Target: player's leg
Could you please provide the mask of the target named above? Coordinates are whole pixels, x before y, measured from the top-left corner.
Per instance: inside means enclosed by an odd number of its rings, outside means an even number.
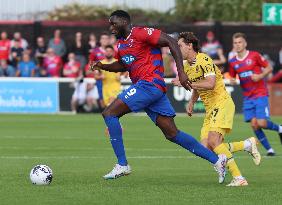
[[[256,136],[260,142],[267,151],[268,155],[271,156],[275,155],[275,153],[268,140],[265,134],[261,128],[259,126],[257,122],[257,119],[256,118],[252,118],[251,121],[251,126]]]
[[[115,166],[113,170],[111,172],[104,176],[105,179],[114,179],[119,177],[125,175],[129,174],[131,171],[131,169],[127,162],[122,135],[122,128],[119,121],[119,117],[120,117],[127,113],[131,112],[131,111],[127,105],[120,99],[117,99],[114,101],[107,107],[105,109],[102,113],[105,123],[108,128],[109,133],[110,137],[110,141],[118,162]]]
[[[193,153],[198,156],[205,159],[214,164],[218,161],[218,156],[211,152],[202,145],[194,138],[190,135],[178,130],[175,124],[173,117],[165,116],[158,115],[156,122],[156,124],[161,130],[166,138],[167,139],[179,145]]]
[[[182,147],[196,155],[202,158],[207,160],[213,164],[221,179],[224,180],[226,172],[225,169],[226,162],[227,160],[225,155],[220,155],[218,156],[198,142],[197,140],[190,135],[177,129],[173,117],[169,116],[165,116],[159,115],[156,113],[150,113],[150,116],[152,120],[152,115],[157,115],[155,123],[161,130],[166,138],[167,139],[172,142]]]
[[[250,122],[252,128],[257,138],[266,150],[270,153],[274,153],[273,149],[272,149],[266,136],[262,129],[258,126],[256,115],[256,110],[257,108],[256,103],[257,105],[256,100],[244,100],[243,105],[243,112],[245,120],[245,122]]]
[[[216,128],[210,128],[214,131],[209,131],[208,134],[208,144],[216,154],[222,154],[226,155],[228,159],[227,164],[228,169],[230,172],[233,178],[232,182],[228,185],[231,186],[243,186],[248,185],[248,184],[244,177],[242,177],[241,173],[234,159],[232,154],[228,149],[223,142],[223,137],[225,133],[225,130],[220,128],[214,129]]]
[[[257,145],[258,143],[256,138],[255,137],[251,137],[243,141],[236,142],[232,142],[224,143],[224,144],[231,153],[234,153],[240,151],[245,151],[249,153],[252,157],[255,164],[258,165],[259,165],[261,160],[261,156],[258,150]]]
[[[131,172],[131,170],[127,163],[123,142],[122,137],[122,128],[119,121],[120,117],[130,112],[137,112],[145,108],[163,95],[163,92],[158,89],[152,84],[148,82],[143,81],[139,81],[139,82],[131,86],[120,94],[117,99],[116,99],[107,107],[105,109],[102,114],[109,131],[111,143],[116,155],[118,159],[118,163],[110,173],[104,176],[104,178],[109,179],[116,178],[122,176]]]
[[[270,119],[269,108],[268,97],[261,97],[256,100],[256,115],[258,127],[264,129],[275,131],[279,134],[281,142],[282,144],[282,126],[275,123]]]

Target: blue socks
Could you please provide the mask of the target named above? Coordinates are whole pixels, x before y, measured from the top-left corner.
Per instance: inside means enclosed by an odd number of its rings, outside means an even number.
[[[267,127],[265,129],[273,130],[278,132],[279,130],[279,126],[271,121],[267,120]]]
[[[122,166],[126,166],[127,165],[127,161],[124,148],[122,136],[122,129],[119,120],[119,118],[115,116],[108,116],[104,118],[104,120],[108,128],[110,136],[110,140],[116,156],[118,160],[118,164]]]
[[[268,141],[268,140],[265,135],[262,129],[259,129],[254,131],[255,133],[255,134],[265,149],[267,150],[271,149],[271,147]]]
[[[207,160],[213,164],[215,164],[218,160],[218,156],[214,153],[208,149],[206,148],[196,140],[196,139],[189,135],[181,131],[179,131],[175,137],[169,140],[181,146],[187,150],[200,157]]]

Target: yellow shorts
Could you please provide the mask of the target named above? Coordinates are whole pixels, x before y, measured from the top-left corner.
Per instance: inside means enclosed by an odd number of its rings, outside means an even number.
[[[211,131],[215,131],[221,134],[224,136],[232,130],[234,113],[235,113],[235,106],[233,101],[231,97],[227,97],[226,99],[222,100],[217,103],[210,109],[206,111],[206,113],[203,125],[201,131],[201,140],[205,139],[208,137],[208,133]]]
[[[103,99],[106,106],[108,106],[110,103],[111,98],[116,98],[117,96],[121,91],[120,87],[117,87],[109,89],[108,88],[106,89],[105,90],[103,86]]]

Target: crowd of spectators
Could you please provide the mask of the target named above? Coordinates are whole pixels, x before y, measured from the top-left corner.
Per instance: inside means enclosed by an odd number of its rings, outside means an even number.
[[[91,57],[93,50],[101,45],[105,41],[102,36],[99,43],[94,33],[89,34],[88,42],[82,41],[83,37],[81,32],[75,33],[73,42],[69,42],[68,49],[66,43],[62,37],[61,32],[58,28],[50,40],[45,39],[41,36],[37,37],[35,46],[32,48],[27,40],[23,38],[20,32],[15,32],[12,39],[9,39],[7,32],[3,31],[1,34],[0,45],[0,77],[69,77],[76,78],[81,76],[92,77],[94,76],[87,72],[88,68],[87,66],[89,57]],[[115,44],[116,40],[114,36],[108,35],[109,42]]]
[[[35,46],[32,48],[25,38],[23,38],[20,32],[16,32],[13,34],[13,38],[9,39],[6,31],[1,32],[0,47],[0,77],[69,77],[76,78],[82,76],[93,77],[93,73],[88,73],[88,59],[93,59],[93,51],[102,46],[103,48],[107,44],[112,44],[116,50],[116,39],[114,36],[103,33],[98,41],[95,34],[91,33],[88,37],[88,42],[83,41],[83,34],[80,32],[76,32],[72,42],[67,42],[68,48],[62,36],[61,32],[58,28],[54,33],[52,39],[45,39],[41,36],[37,37]],[[236,53],[232,50],[228,53],[224,53],[221,43],[216,39],[215,35],[212,31],[208,31],[206,35],[206,39],[202,44],[201,51],[209,55],[224,74],[224,78],[228,78],[228,60],[232,58]],[[164,63],[164,73],[166,77],[172,77],[176,76],[177,72],[176,66],[173,58],[168,48],[162,48],[162,52]],[[274,72],[274,74],[269,76],[269,82],[278,82],[282,80],[282,47],[279,56],[280,65],[281,69]],[[266,55],[270,63],[274,62]]]

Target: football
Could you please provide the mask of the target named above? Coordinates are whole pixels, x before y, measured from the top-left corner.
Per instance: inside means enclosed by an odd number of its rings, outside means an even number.
[[[46,165],[36,165],[35,168],[34,166],[30,172],[30,179],[32,183],[32,184],[37,185],[49,185],[52,181],[53,177],[53,173],[51,169],[51,168]]]

